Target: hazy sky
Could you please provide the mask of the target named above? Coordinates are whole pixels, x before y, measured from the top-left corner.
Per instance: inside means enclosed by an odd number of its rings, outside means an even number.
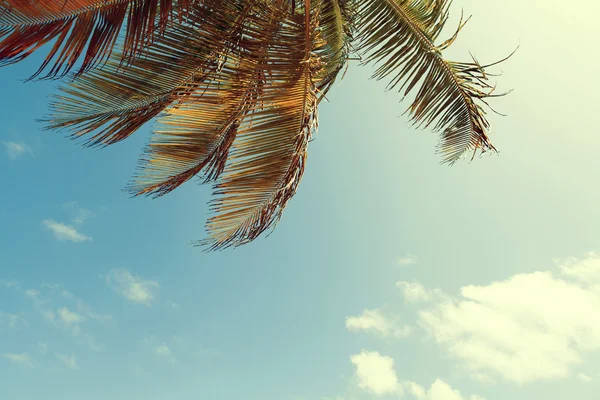
[[[599,104],[597,2],[455,0],[453,22],[463,9],[474,16],[449,54],[464,60],[471,50],[481,62],[495,61],[521,46],[513,58],[497,69],[498,91],[515,90],[492,104],[507,117],[490,114],[491,138],[501,154],[460,162],[451,168],[440,164],[434,150],[437,139],[431,132],[411,129],[396,93],[384,93],[384,84],[368,80],[371,69],[352,66],[342,84],[329,92],[330,103],[321,105],[319,134],[312,143],[304,180],[274,233],[242,248],[207,254],[188,244],[202,237],[210,189],[191,182],[159,200],[131,199],[121,191],[135,171],[136,161],[151,132],[147,127],[123,143],[101,150],[86,149],[56,133],[43,131],[35,119],[44,117],[55,83],[21,83],[38,65],[40,57],[0,70],[0,182],[0,399],[120,400],[143,399],[347,400],[380,399],[469,400],[596,399],[600,388],[600,192],[598,183],[600,139],[597,117]]]

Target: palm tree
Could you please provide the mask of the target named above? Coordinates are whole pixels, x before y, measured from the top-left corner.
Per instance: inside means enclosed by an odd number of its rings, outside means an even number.
[[[0,65],[18,62],[45,44],[49,54],[32,78],[69,77],[69,81],[51,103],[50,128],[71,130],[71,137],[87,136],[86,145],[105,146],[123,140],[156,116],[161,116],[129,189],[133,194],[162,196],[197,175],[214,185],[213,214],[207,222],[208,238],[199,242],[213,249],[236,246],[252,241],[278,221],[286,205],[296,191],[304,170],[308,143],[317,125],[317,107],[355,52],[363,58],[363,64],[376,64],[375,79],[387,79],[389,88],[415,97],[408,110],[415,124],[442,132],[439,150],[445,162],[452,164],[466,152],[495,150],[488,137],[488,125],[482,105],[493,93],[484,68],[476,60],[466,63],[445,60],[441,53],[457,36],[436,45],[448,16],[449,0],[0,0]]]

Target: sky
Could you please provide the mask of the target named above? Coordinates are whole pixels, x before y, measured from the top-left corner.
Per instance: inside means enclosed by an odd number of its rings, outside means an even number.
[[[447,55],[465,61],[470,50],[482,63],[499,60],[520,46],[514,57],[496,69],[499,91],[515,90],[507,97],[495,99],[492,106],[507,117],[490,113],[491,138],[500,153],[462,161],[448,168],[435,153],[436,135],[409,126],[399,94],[384,91],[386,84],[368,79],[372,69],[352,64],[343,82],[328,93],[329,103],[321,104],[319,132],[310,146],[306,173],[275,232],[238,249],[207,253],[190,245],[203,237],[210,188],[190,182],[161,199],[131,198],[122,191],[135,171],[137,160],[151,132],[148,126],[123,142],[105,149],[86,149],[59,133],[42,130],[49,96],[57,90],[54,82],[21,82],[39,66],[40,55],[0,70],[0,180],[3,184],[0,200],[0,398],[12,400],[139,399],[354,400],[377,399],[466,400],[595,399],[600,388],[600,190],[598,183],[600,139],[596,117],[600,84],[596,78],[600,57],[595,17],[600,9],[595,1],[584,0],[575,7],[562,1],[454,0],[451,19],[455,24],[461,9],[473,17]]]

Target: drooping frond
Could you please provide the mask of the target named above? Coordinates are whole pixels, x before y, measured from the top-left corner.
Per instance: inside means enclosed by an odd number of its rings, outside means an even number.
[[[242,245],[253,240],[270,227],[278,220],[287,203],[295,193],[304,170],[307,145],[316,121],[317,91],[317,79],[322,62],[314,53],[316,38],[316,26],[318,22],[318,7],[311,8],[308,0],[304,3],[308,8],[305,16],[295,15],[287,21],[281,31],[270,44],[264,47],[256,66],[257,70],[262,72],[265,81],[260,84],[261,97],[249,114],[242,121],[227,165],[215,188],[217,197],[211,208],[215,214],[207,223],[209,238],[200,243],[209,245],[211,249]]]
[[[352,31],[354,22],[356,15],[356,5],[355,1],[349,0],[321,0],[320,26],[323,45],[316,52],[324,61],[323,74],[318,87],[323,97],[336,79],[340,71],[346,65],[350,50],[350,44],[352,40]]]
[[[244,32],[244,37],[238,36],[236,42],[236,48],[230,48],[226,57],[221,57],[223,64],[200,85],[189,85],[188,90],[189,95],[182,104],[178,103],[167,110],[167,115],[159,120],[160,128],[156,130],[151,142],[146,151],[147,155],[142,161],[140,174],[129,188],[135,195],[144,194],[164,195],[203,170],[206,183],[215,180],[223,171],[232,145],[241,122],[256,106],[257,101],[261,100],[264,71],[259,69],[252,55],[260,53],[261,49],[271,43],[282,25],[283,11],[282,7],[271,9],[262,2],[254,1],[247,4],[251,7],[246,10],[240,32]]]
[[[181,101],[217,73],[224,59],[242,35],[243,27],[245,1],[231,1],[217,9],[198,6],[187,17],[187,23],[171,26],[148,50],[144,57],[137,58],[129,65],[121,67],[119,57],[115,55],[102,69],[95,69],[81,76],[62,89],[63,93],[51,105],[53,112],[49,128],[68,129],[77,137],[93,133],[87,141],[88,145],[108,145],[124,139],[175,102]]]
[[[196,0],[24,0],[0,0],[0,65],[17,62],[25,58],[38,48],[54,40],[54,44],[51,48],[44,62],[34,76],[38,75],[53,61],[48,77],[63,75],[69,72],[83,54],[83,60],[79,69],[80,74],[108,58],[124,25],[125,35],[122,48],[121,60],[126,60],[137,56],[143,47],[152,42],[153,38],[164,31],[169,21],[176,15],[180,17],[185,14]]]
[[[426,127],[435,124],[433,129],[442,131],[440,149],[446,163],[454,163],[461,155],[470,150],[495,150],[487,135],[488,124],[483,109],[476,101],[487,98],[493,88],[487,83],[484,69],[478,63],[461,63],[444,60],[440,50],[447,46],[452,40],[436,47],[435,43],[447,18],[448,0],[362,0],[359,18],[360,50],[367,54],[366,63],[376,61],[379,65],[373,76],[378,79],[390,78],[388,88],[396,88],[407,96],[421,81],[421,87],[416,93],[409,110],[415,123]]]
[[[452,163],[468,150],[495,150],[488,138],[488,123],[480,103],[493,96],[484,67],[477,62],[461,63],[444,59],[441,52],[455,40],[456,34],[441,44],[436,44],[448,16],[449,0],[0,0],[0,66],[19,61],[47,43],[50,52],[35,76],[49,69],[47,77],[69,74],[73,78],[52,101],[49,128],[68,130],[74,138],[85,137],[87,145],[104,146],[119,142],[156,117],[158,121],[129,190],[135,195],[163,196],[197,175],[214,185],[214,200],[210,203],[211,215],[206,225],[208,237],[199,243],[213,250],[248,243],[275,225],[297,188],[304,171],[308,143],[317,126],[317,107],[357,49],[367,63],[376,64],[375,79],[388,79],[388,88],[415,97],[408,109],[414,123],[441,131],[440,149],[445,162]]]

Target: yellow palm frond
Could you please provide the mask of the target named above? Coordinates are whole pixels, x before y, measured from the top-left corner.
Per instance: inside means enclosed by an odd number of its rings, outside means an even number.
[[[87,146],[105,146],[123,140],[155,117],[158,121],[129,189],[135,195],[163,196],[197,175],[214,186],[214,198],[210,204],[211,215],[206,224],[208,237],[198,243],[212,250],[251,242],[278,222],[286,205],[295,193],[305,168],[308,143],[317,126],[317,107],[356,51],[363,57],[363,64],[375,64],[374,78],[388,80],[388,88],[414,97],[408,110],[415,124],[441,131],[440,151],[445,162],[454,163],[464,152],[494,150],[488,136],[489,125],[482,107],[493,90],[484,67],[476,61],[465,63],[446,60],[441,54],[457,36],[437,44],[448,15],[449,0],[72,0],[59,2],[48,0],[0,0],[0,65],[20,61],[40,47],[53,42],[38,75],[53,63],[47,76],[63,75],[76,68],[71,80],[52,101],[49,128],[69,131],[73,138],[85,137]]]
[[[314,53],[317,40],[315,27],[318,22],[318,8],[311,9],[309,0],[305,17],[296,15],[285,22],[275,37],[263,45],[255,68],[264,79],[260,84],[260,97],[250,112],[241,122],[229,161],[215,187],[217,198],[212,204],[212,210],[216,215],[210,218],[207,224],[209,238],[201,242],[214,249],[240,245],[253,240],[270,227],[278,220],[287,203],[295,193],[305,167],[307,145],[316,123],[317,90],[319,71],[322,67],[322,62]]]
[[[51,104],[52,116],[48,122],[51,129],[70,129],[75,137],[93,133],[86,143],[90,145],[107,145],[115,143],[127,137],[175,102],[180,101],[191,93],[213,74],[218,73],[221,62],[241,36],[243,31],[244,13],[240,12],[241,2],[232,2],[216,11],[198,6],[186,19],[187,23],[171,27],[149,48],[144,57],[134,59],[130,65],[122,66],[119,56],[114,56],[103,68],[93,70],[81,76],[62,89],[63,95],[59,95]]]

